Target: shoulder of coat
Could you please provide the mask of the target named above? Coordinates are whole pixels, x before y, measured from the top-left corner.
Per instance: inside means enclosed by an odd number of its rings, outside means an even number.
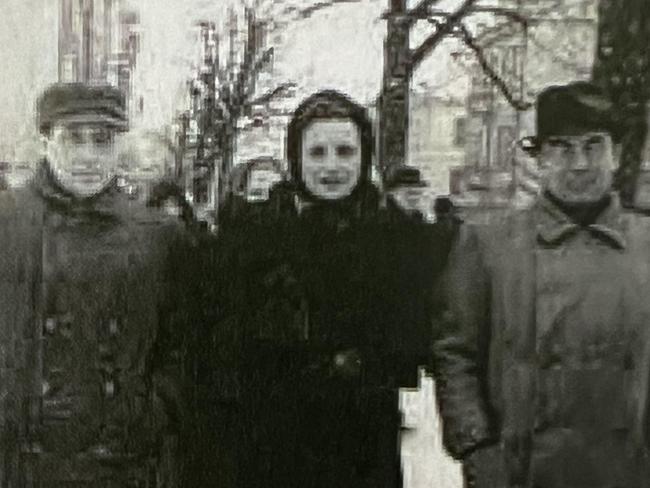
[[[533,216],[530,209],[498,209],[494,211],[485,211],[477,218],[467,220],[459,226],[457,244],[485,250],[489,249],[512,248],[525,240],[530,236],[533,225]]]
[[[632,240],[635,246],[637,247],[641,246],[650,250],[650,214],[643,212],[639,212],[634,209],[626,209],[621,213],[620,220],[622,229],[627,237]]]

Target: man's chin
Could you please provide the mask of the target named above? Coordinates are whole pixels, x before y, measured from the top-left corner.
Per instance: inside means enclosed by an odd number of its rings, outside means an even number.
[[[598,203],[609,194],[609,190],[604,190],[585,192],[576,192],[565,189],[563,190],[555,191],[551,190],[550,192],[555,198],[564,203],[572,205],[586,205]]]
[[[106,181],[98,182],[88,183],[68,181],[60,181],[61,186],[67,191],[77,196],[84,197],[90,197],[99,193],[107,186],[110,180],[104,180]]]
[[[352,188],[346,185],[313,185],[308,187],[309,191],[316,196],[325,200],[330,200],[332,201],[342,199],[348,197],[352,192]]]

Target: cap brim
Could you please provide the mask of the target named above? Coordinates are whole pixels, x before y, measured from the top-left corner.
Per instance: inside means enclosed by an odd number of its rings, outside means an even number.
[[[72,114],[58,117],[57,122],[62,122],[68,125],[99,125],[113,128],[117,130],[128,130],[128,122],[122,119],[108,115],[98,114]]]

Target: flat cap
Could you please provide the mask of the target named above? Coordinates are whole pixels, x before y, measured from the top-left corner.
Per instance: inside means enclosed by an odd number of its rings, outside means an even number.
[[[38,125],[41,134],[47,134],[55,123],[60,121],[69,123],[86,124],[99,124],[123,131],[128,129],[128,123],[125,97],[121,90],[111,85],[98,85],[79,83],[62,83],[52,85],[40,96],[37,103]]]

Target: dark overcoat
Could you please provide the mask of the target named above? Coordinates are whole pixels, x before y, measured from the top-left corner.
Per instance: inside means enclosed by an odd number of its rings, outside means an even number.
[[[544,198],[531,209],[513,211],[482,225],[463,224],[451,255],[446,284],[446,309],[438,318],[439,335],[435,344],[436,377],[446,448],[464,462],[471,486],[489,487],[588,488],[639,488],[648,486],[648,394],[650,375],[650,269],[647,262],[650,251],[650,219],[637,214],[622,212],[615,197],[592,225],[580,227]]]
[[[212,362],[213,387],[206,390],[211,398],[211,416],[229,419],[218,428],[221,441],[231,446],[236,466],[230,471],[234,486],[297,487],[400,487],[398,387],[416,386],[418,365],[428,362],[431,317],[428,303],[435,260],[429,258],[432,229],[402,216],[388,215],[378,207],[378,194],[372,189],[353,202],[327,205],[303,202],[288,184],[277,187],[258,218],[238,220],[224,230],[216,245],[218,285],[215,289],[221,310],[215,310],[213,353],[205,356],[206,362]]]
[[[58,186],[44,162],[27,188],[0,192],[0,286],[0,340],[2,356],[0,362],[0,474],[3,486],[29,487],[96,486],[177,486],[179,469],[178,444],[183,412],[179,345],[174,343],[173,327],[180,327],[184,315],[179,312],[174,280],[169,277],[178,263],[170,265],[169,258],[181,259],[189,242],[178,220],[131,198],[113,185],[89,199],[77,199]]]

